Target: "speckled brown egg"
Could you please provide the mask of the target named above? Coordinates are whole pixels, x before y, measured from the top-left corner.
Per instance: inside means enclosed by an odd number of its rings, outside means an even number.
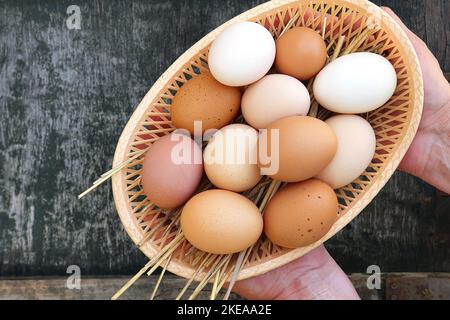
[[[315,179],[305,181],[293,184],[289,184],[278,192],[267,205],[264,216],[264,231],[266,236],[274,243],[283,247],[292,248],[305,247],[319,240],[326,235],[338,218],[338,201],[335,193],[332,188],[322,181]]]
[[[190,130],[191,134],[196,134],[194,131],[194,121],[202,121],[202,131],[198,133],[202,134],[209,129],[219,129],[230,123],[239,114],[242,93],[240,88],[226,86],[217,81],[209,72],[204,72],[188,81],[182,86],[173,99],[171,107],[171,114],[173,125],[178,128]]]
[[[329,125],[319,119],[307,116],[294,116],[278,120],[269,125],[266,131],[261,132],[258,145],[258,164],[262,171],[262,174],[268,175],[274,179],[286,182],[297,182],[306,180],[313,177],[323,170],[331,161],[336,153],[337,149],[337,139],[335,134]]]
[[[300,80],[308,80],[315,76],[325,65],[327,57],[327,50],[325,42],[317,32],[309,28],[303,27],[295,27],[286,32],[277,40],[276,45],[277,50],[275,64],[276,68],[279,72],[296,78]]]

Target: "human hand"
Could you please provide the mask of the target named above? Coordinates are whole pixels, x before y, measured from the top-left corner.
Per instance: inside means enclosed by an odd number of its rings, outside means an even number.
[[[422,69],[424,86],[424,107],[422,119],[416,136],[406,155],[400,165],[399,169],[416,176],[445,192],[450,194],[450,85],[445,78],[437,60],[424,42],[407,28],[391,9],[387,8],[383,8],[390,16],[394,18],[406,33],[413,45],[417,54]]]
[[[360,299],[352,284],[346,275],[328,253],[324,246],[322,245],[304,256],[268,273],[252,278],[237,282],[233,290],[242,296],[248,299],[267,300],[355,300]]]
[[[425,43],[407,28],[391,9],[383,8],[388,14],[394,18],[407,34],[415,49],[422,68],[425,94],[423,115],[417,135],[401,164],[400,169],[424,180],[445,192],[450,193],[450,86],[443,74],[438,62]],[[237,282],[233,290],[248,299],[360,299],[348,278],[328,253],[324,247],[320,246],[306,255],[286,265],[261,276]]]

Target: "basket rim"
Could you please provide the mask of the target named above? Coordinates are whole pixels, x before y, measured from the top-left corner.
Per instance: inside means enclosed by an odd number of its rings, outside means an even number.
[[[346,2],[380,15],[384,22],[388,22],[390,31],[394,34],[404,54],[410,57],[407,64],[414,87],[411,91],[414,103],[408,127],[405,134],[398,143],[385,167],[380,170],[380,178],[365,191],[364,197],[354,202],[344,215],[340,217],[338,221],[324,237],[310,246],[294,249],[267,261],[244,268],[239,275],[238,280],[241,280],[263,274],[290,262],[302,256],[322,244],[340,231],[357,216],[373,199],[386,184],[397,168],[412,142],[418,129],[423,110],[423,80],[419,61],[412,44],[406,34],[393,18],[378,6],[367,0],[338,0],[342,2]],[[184,65],[190,61],[194,55],[211,44],[215,37],[232,24],[253,19],[266,12],[283,6],[299,2],[299,0],[272,0],[255,7],[229,20],[209,33],[182,54],[160,77],[153,85],[136,108],[123,130],[116,147],[113,163],[113,168],[126,160],[129,145],[132,141],[137,123],[146,115],[148,107],[157,95],[165,86],[168,80],[172,78],[180,69]],[[112,188],[115,205],[121,221],[130,238],[137,246],[142,237],[142,231],[135,219],[128,209],[128,200],[125,192],[126,186],[123,178],[124,169],[112,177]],[[188,278],[192,276],[192,272],[187,269],[184,264],[173,259],[166,269],[181,277]],[[150,259],[158,250],[148,241],[138,248]],[[324,4],[331,0],[323,0]]]

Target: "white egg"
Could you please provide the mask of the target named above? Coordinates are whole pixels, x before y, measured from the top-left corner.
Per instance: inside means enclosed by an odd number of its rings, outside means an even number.
[[[338,141],[338,146],[336,154],[333,159],[325,169],[316,177],[332,186],[334,189],[342,187],[347,185],[359,177],[367,168],[371,162],[374,156],[376,148],[376,137],[373,129],[369,123],[361,117],[356,115],[338,115],[330,118],[326,122],[332,129],[335,133]]]
[[[376,109],[382,106],[391,98],[395,91],[397,84],[397,78],[395,69],[387,59],[377,54],[366,52],[359,52],[342,56],[326,66],[316,77],[313,87],[314,95],[315,99],[324,107],[333,112],[346,114],[357,113],[365,113]]]
[[[270,32],[260,24],[249,22],[242,22],[233,25],[224,30],[214,41],[210,49],[208,60],[210,70],[214,77],[220,82],[229,86],[246,86],[262,78],[270,69],[274,62],[276,51],[275,42]]]
[[[260,170],[257,164],[257,155],[258,133],[255,129],[247,125],[241,124],[231,124],[216,132],[209,142],[204,151],[204,166],[206,174],[212,184],[219,188],[237,192],[243,192],[255,186],[261,178]]]
[[[310,107],[310,96],[307,89],[302,82],[290,76],[281,74],[271,74],[264,77],[260,80],[247,88],[242,98],[242,113],[246,121],[252,126],[259,129],[266,128],[271,123],[282,118],[297,115],[306,115]]]

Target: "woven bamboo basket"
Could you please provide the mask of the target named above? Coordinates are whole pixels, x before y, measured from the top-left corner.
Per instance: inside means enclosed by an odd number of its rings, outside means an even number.
[[[232,24],[243,21],[252,21],[265,25],[276,39],[289,25],[304,26],[319,30],[323,27],[323,35],[327,43],[335,43],[339,37],[345,36],[342,46],[342,52],[367,28],[379,28],[370,37],[358,44],[357,51],[367,51],[378,52],[391,61],[397,71],[398,85],[394,96],[382,108],[367,114],[367,118],[375,130],[377,138],[376,154],[369,168],[353,183],[336,191],[340,205],[340,217],[326,236],[310,246],[292,250],[279,247],[262,237],[249,253],[248,258],[239,273],[238,280],[262,274],[298,258],[324,242],[341,230],[367,206],[393,174],[411,143],[418,128],[423,106],[423,87],[421,71],[415,52],[406,35],[393,19],[377,6],[365,0],[273,0],[252,9],[223,24],[199,41],[174,62],[152,87],[132,115],[117,144],[113,166],[122,168],[113,177],[112,184],[115,203],[121,220],[130,237],[149,259],[157,255],[168,239],[173,239],[178,231],[178,224],[175,220],[179,211],[165,212],[156,207],[146,198],[140,185],[140,176],[145,150],[156,140],[175,129],[171,123],[170,110],[172,99],[183,84],[202,72],[208,72],[207,61],[209,46],[219,33]],[[170,271],[180,276],[197,280],[204,279],[208,267],[198,271],[199,251],[182,239],[166,267]],[[167,228],[166,235],[162,236],[162,225]]]

